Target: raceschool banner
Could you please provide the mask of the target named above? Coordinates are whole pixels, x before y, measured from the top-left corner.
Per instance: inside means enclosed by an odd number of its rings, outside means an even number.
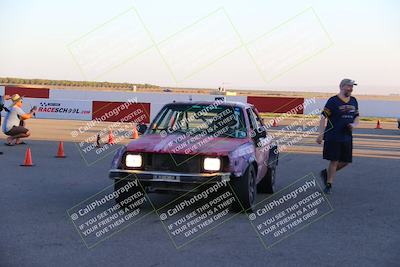
[[[23,102],[23,108],[25,112],[29,112],[32,107],[35,106],[37,107],[36,118],[51,119],[57,119],[80,120],[92,120],[92,101],[76,100],[63,100],[45,99],[25,98]]]

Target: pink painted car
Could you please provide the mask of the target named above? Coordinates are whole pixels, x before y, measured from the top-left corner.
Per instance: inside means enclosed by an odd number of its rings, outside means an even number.
[[[140,137],[119,150],[114,157],[109,175],[115,182],[115,190],[120,189],[130,181],[138,179],[147,192],[168,191],[190,191],[202,184],[228,181],[245,209],[253,207],[257,191],[261,193],[273,193],[279,156],[277,147],[272,145],[265,126],[256,109],[251,104],[219,101],[209,102],[176,102],[165,105],[156,116],[148,128],[142,125],[139,131],[143,133]],[[123,194],[120,200],[129,196]]]

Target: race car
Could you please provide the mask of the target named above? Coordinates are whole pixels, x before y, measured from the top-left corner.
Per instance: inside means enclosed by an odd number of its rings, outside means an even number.
[[[127,198],[136,192],[120,192],[122,188],[129,182],[137,179],[147,192],[174,191],[185,192],[194,190],[203,184],[225,181],[231,186],[244,209],[251,209],[255,203],[256,193],[273,193],[275,184],[279,153],[278,149],[267,133],[267,128],[253,105],[245,103],[228,102],[221,100],[205,102],[177,102],[166,104],[159,112],[147,128],[142,125],[140,130],[143,134],[139,137],[120,149],[115,155],[109,173],[109,177],[114,180],[114,190],[120,193],[117,202]],[[240,205],[233,208],[240,211]]]

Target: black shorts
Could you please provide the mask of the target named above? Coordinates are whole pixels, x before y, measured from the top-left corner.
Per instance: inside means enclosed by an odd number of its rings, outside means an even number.
[[[5,133],[6,135],[10,136],[14,136],[24,133],[22,134],[26,134],[28,131],[29,130],[22,126],[13,126],[10,130]]]
[[[332,161],[336,161],[350,163],[352,162],[352,150],[353,146],[352,141],[343,142],[331,141],[324,141],[323,154],[323,159],[329,160]]]

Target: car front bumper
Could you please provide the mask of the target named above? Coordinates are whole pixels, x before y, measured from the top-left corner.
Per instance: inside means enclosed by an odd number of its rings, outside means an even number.
[[[142,182],[151,183],[185,183],[196,184],[213,183],[225,181],[230,181],[231,177],[231,173],[227,172],[207,173],[187,173],[165,172],[154,171],[132,170],[114,169],[109,170],[109,178],[114,179],[125,179],[132,180],[137,179]]]

